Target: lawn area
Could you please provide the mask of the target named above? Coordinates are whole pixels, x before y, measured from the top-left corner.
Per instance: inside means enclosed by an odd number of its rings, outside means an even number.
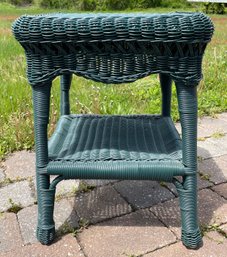
[[[11,33],[11,23],[19,16],[26,13],[28,14],[53,12],[53,10],[44,10],[33,7],[29,8],[17,8],[4,4],[0,3],[0,99],[1,103],[0,110],[0,159],[10,152],[21,149],[28,149],[32,148],[34,143],[32,125],[33,124],[32,115],[31,89],[27,81],[25,73],[26,68],[23,50],[13,37]],[[145,113],[160,113],[160,92],[159,83],[157,75],[153,75],[130,84],[114,85],[106,85],[87,80],[79,77],[74,77],[71,93],[71,102],[72,112],[79,113],[120,114]],[[203,63],[203,69],[204,77],[198,88],[199,100],[199,115],[212,115],[227,110],[227,92],[226,94],[227,83],[227,15],[212,15],[211,17],[215,26],[215,33],[213,38],[207,49]],[[50,132],[53,131],[59,112],[59,79],[55,79],[52,92],[52,99],[58,99],[51,103],[51,113]],[[174,95],[172,103],[172,113],[174,120],[178,120],[177,105],[174,89]],[[167,12],[171,9],[149,9],[145,12]],[[67,10],[60,10],[67,12]]]

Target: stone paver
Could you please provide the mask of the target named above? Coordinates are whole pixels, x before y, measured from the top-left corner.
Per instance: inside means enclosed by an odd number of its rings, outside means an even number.
[[[18,224],[16,215],[13,213],[6,213],[0,215],[0,252],[3,252],[8,251],[13,249],[18,248],[23,244],[22,239],[20,233],[19,225]]]
[[[99,187],[92,191],[86,194],[82,194],[76,197],[73,203],[75,209],[80,218],[90,221],[91,223],[95,223],[106,219],[122,215],[131,212],[131,208],[127,202],[110,186],[106,186],[102,187]]]
[[[213,190],[226,199],[227,199],[227,183],[225,183],[212,187]]]
[[[109,256],[114,257],[137,255],[146,253],[174,242],[176,241],[175,236],[165,227],[161,224],[159,220],[152,215],[146,208],[133,213],[104,222],[100,223],[85,230],[78,235],[80,242],[87,257],[105,257]]]
[[[181,242],[174,244],[164,248],[145,255],[142,257],[183,257],[181,256],[188,257],[224,257],[226,256],[227,244],[227,239],[226,239],[222,236],[221,236],[216,232],[210,232],[205,236],[203,238],[203,246],[197,250],[190,250],[183,246]]]
[[[227,222],[227,201],[209,189],[204,189],[199,191],[198,198],[198,204],[199,220],[200,224],[215,224],[213,223],[219,224]],[[180,212],[179,205],[179,199],[172,199],[172,200],[153,206],[150,210],[167,226],[176,234],[180,240],[181,234]]]
[[[172,230],[179,239],[181,236],[181,224],[180,219],[179,200],[177,199],[171,199],[171,200],[154,206],[150,209],[155,215],[160,220],[169,228]]]
[[[89,180],[82,180],[87,184],[93,186],[103,186],[107,185],[111,183],[117,182],[119,180],[102,180],[94,179],[96,180],[91,179]]]
[[[219,224],[227,222],[227,201],[221,197],[217,194],[208,189],[204,189],[199,192],[198,202],[199,218],[201,224]]]
[[[50,246],[46,246],[42,245],[39,243],[18,248],[16,250],[7,252],[7,253],[0,254],[0,257],[13,257],[11,256],[20,257],[64,257],[68,256],[77,257],[85,257],[78,244],[76,239],[70,235],[66,235],[56,242],[51,244]]]
[[[35,235],[36,231],[37,219],[37,205],[34,205],[23,209],[17,213],[18,220],[20,227],[21,232],[23,239],[24,244],[37,242],[36,236]]]
[[[227,133],[227,120],[220,119],[216,118],[208,117],[204,117],[200,118],[198,123],[199,125],[199,136],[204,137],[206,137],[214,135],[216,133]]]
[[[217,137],[210,137],[212,138],[208,139],[216,145],[220,147],[219,148],[224,150],[226,153],[227,147],[227,134],[223,135],[221,135],[216,138]]]
[[[131,204],[135,207],[138,208],[144,208],[149,207],[163,201],[165,201],[175,197],[169,190],[162,186],[158,183],[153,181],[121,181],[121,182],[114,184],[115,189]]]
[[[11,184],[10,184],[2,188],[0,188],[0,211],[5,211],[9,209],[13,205],[10,203],[11,199],[13,203],[16,204],[20,205],[23,207],[29,206],[30,205],[34,203],[34,198],[32,197],[32,193],[28,182],[26,181],[23,181]]]
[[[70,228],[75,228],[79,227],[78,221],[79,219],[75,212],[71,203],[72,202],[66,199],[62,199],[61,201],[55,203],[54,216],[56,229],[61,231],[64,230],[65,225],[69,225]]]
[[[33,152],[25,151],[21,151],[13,154],[7,158],[4,165],[6,168],[5,172],[7,177],[11,179],[13,179],[31,177],[35,175],[35,153]]]
[[[223,120],[227,122],[227,112],[223,112],[223,113],[217,115],[218,119]]]
[[[223,156],[218,157],[205,160],[199,162],[198,165],[198,170],[204,174],[208,174],[209,176],[209,180],[216,184],[222,183],[227,181],[227,155],[223,155]]]
[[[220,138],[209,138],[203,141],[199,141],[197,142],[198,148],[198,156],[199,156],[205,159],[207,158],[214,157],[222,156],[227,154],[227,135],[224,136]]]
[[[70,228],[76,228],[79,226],[78,222],[78,218],[75,212],[72,207],[71,202],[66,199],[64,199],[60,201],[55,203],[54,214],[55,226],[56,230],[60,231],[65,232]],[[33,206],[25,208],[22,210],[18,212],[18,219],[23,239],[25,244],[37,242],[36,236],[37,214],[37,205],[33,205]]]

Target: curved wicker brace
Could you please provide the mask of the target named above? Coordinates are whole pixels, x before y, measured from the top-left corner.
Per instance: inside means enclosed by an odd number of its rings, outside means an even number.
[[[50,185],[50,189],[52,189],[56,188],[57,184],[63,180],[64,180],[63,176],[60,175],[58,176],[52,181]]]

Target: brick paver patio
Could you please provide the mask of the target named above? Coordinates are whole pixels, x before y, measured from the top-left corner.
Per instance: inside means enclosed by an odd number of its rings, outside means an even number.
[[[35,235],[37,210],[35,186],[34,153],[23,151],[9,155],[5,161],[0,164],[0,257],[14,256],[19,257],[53,256],[98,257],[151,257],[223,257],[227,256],[227,113],[222,113],[215,118],[205,117],[199,120],[198,149],[199,173],[198,177],[199,197],[199,218],[204,235],[203,240],[203,246],[197,250],[189,250],[182,246],[180,239],[180,223],[179,208],[176,190],[171,184],[148,181],[88,181],[84,182],[72,180],[62,182],[58,185],[56,201],[55,218],[58,237],[51,246],[44,246],[37,242]]]

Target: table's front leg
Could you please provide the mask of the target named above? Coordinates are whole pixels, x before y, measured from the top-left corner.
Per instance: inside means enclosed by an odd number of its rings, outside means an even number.
[[[55,193],[55,189],[50,189],[50,176],[46,172],[46,167],[48,163],[48,131],[47,131],[49,120],[50,93],[51,87],[51,83],[39,86],[33,86],[33,99],[34,117],[35,139],[36,161],[37,194],[38,210],[38,216],[37,237],[39,241],[43,244],[48,244],[54,239],[55,231],[55,227],[53,217],[54,203]]]
[[[177,189],[179,194],[182,223],[182,240],[185,245],[190,248],[197,248],[201,243],[201,235],[200,230],[198,225],[197,210],[197,144],[197,90],[196,85],[188,86],[180,82],[176,82],[177,93],[178,101],[178,106],[180,115],[180,119],[182,130],[182,144],[183,164],[187,167],[189,171],[188,175],[184,176],[182,183],[176,183]]]

